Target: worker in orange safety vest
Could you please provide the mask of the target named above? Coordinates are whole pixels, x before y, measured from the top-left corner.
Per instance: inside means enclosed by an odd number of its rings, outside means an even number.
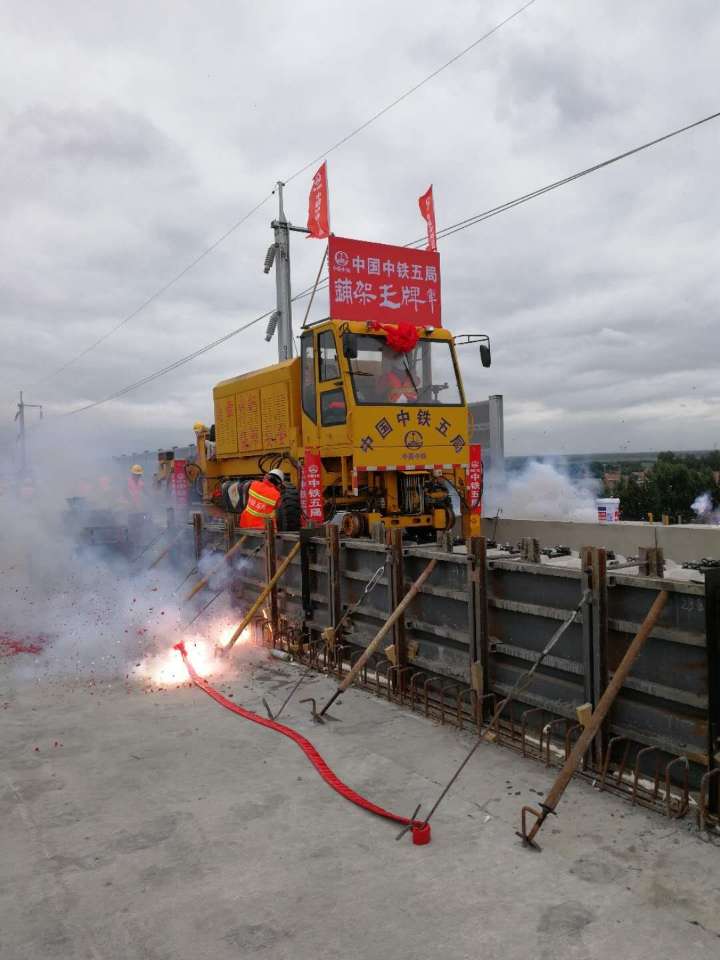
[[[417,401],[418,397],[417,391],[409,372],[402,363],[395,363],[390,370],[380,377],[380,388],[386,399],[391,403],[407,402],[411,403]]]
[[[266,519],[274,518],[277,505],[281,499],[284,476],[282,470],[275,468],[268,472],[263,479],[252,481],[249,488],[247,504],[240,517],[239,525],[243,528],[249,528],[264,529]]]

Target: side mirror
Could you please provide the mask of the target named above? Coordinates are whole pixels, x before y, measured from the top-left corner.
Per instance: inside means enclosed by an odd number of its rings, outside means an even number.
[[[480,352],[481,362],[483,367],[488,368],[491,366],[491,353],[489,345],[481,344],[479,348]]]
[[[357,358],[357,342],[356,335],[351,333],[344,333],[342,339],[343,353],[346,359],[350,360]]]

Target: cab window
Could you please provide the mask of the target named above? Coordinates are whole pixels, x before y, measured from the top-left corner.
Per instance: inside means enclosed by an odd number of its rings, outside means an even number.
[[[313,422],[317,422],[316,405],[316,391],[313,338],[313,334],[304,334],[301,339],[301,374],[302,404],[304,412]]]
[[[341,388],[336,390],[328,390],[322,393],[320,398],[321,412],[321,425],[326,426],[345,425],[347,414],[343,388]]]
[[[399,353],[389,347],[384,337],[371,335],[359,335],[355,338],[356,354],[349,362],[349,370],[357,404],[389,404],[429,406],[458,406],[464,403],[450,342],[420,338],[414,348],[405,353]]]
[[[337,352],[334,335],[331,331],[324,331],[318,337],[318,342],[320,381],[326,381],[339,379],[340,375],[340,371]]]

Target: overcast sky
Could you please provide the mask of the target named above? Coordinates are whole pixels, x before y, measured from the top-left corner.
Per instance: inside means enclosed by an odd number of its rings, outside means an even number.
[[[109,339],[55,378],[48,375],[115,325],[288,176],[522,4],[520,0],[338,3],[327,0],[276,0],[272,3],[4,0],[0,6],[0,421],[11,424],[18,389],[47,408],[48,420],[125,386],[266,311],[274,303],[274,280],[262,272],[274,202],[269,202],[181,281]],[[444,323],[455,332],[489,332],[493,346],[493,369],[484,371],[474,350],[460,354],[468,398],[505,395],[507,453],[710,448],[720,445],[718,354],[718,158],[719,120],[440,242]],[[537,0],[529,9],[329,157],[332,228],[341,235],[402,244],[423,234],[416,198],[433,182],[439,226],[459,220],[719,109],[720,8],[714,0],[595,0]],[[217,380],[275,361],[276,345],[264,343],[264,323],[121,400],[66,420],[80,443],[103,443],[118,450],[188,443],[195,419],[211,420],[211,388]],[[293,235],[293,282],[297,291],[313,281],[323,244]],[[286,211],[297,224],[305,221],[311,169],[287,187]],[[324,292],[317,315],[328,311]]]

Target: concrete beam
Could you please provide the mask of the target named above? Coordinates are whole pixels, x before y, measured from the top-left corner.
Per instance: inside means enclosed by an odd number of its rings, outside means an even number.
[[[483,535],[499,542],[518,542],[525,537],[537,538],[542,547],[563,544],[577,550],[589,545],[610,549],[622,555],[637,555],[639,547],[661,547],[666,558],[681,562],[709,557],[720,560],[720,526],[706,525],[680,525],[666,526],[641,522],[600,523],[526,519],[518,518],[500,518],[497,522],[493,516],[483,517]]]

